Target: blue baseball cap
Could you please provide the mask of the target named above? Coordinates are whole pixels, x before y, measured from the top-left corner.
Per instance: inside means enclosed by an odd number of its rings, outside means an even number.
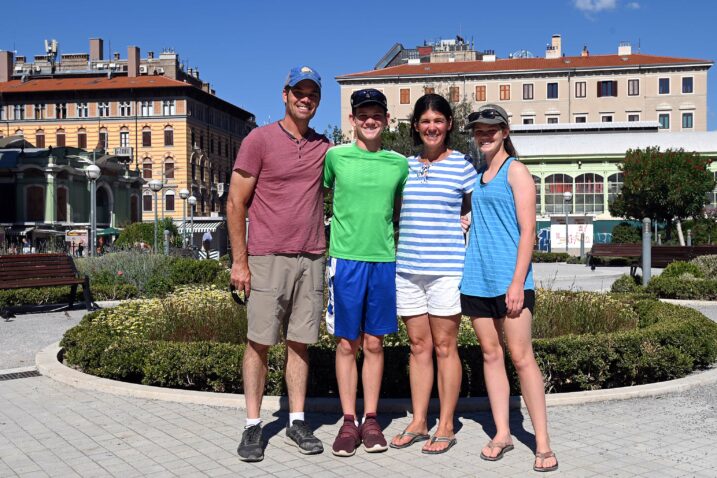
[[[299,66],[291,69],[286,79],[285,86],[294,87],[298,83],[303,80],[312,80],[321,90],[321,78],[319,74],[313,69],[307,66]]]

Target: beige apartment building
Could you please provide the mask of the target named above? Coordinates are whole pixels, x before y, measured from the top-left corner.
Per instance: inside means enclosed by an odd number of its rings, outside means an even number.
[[[659,122],[661,131],[684,132],[707,131],[707,72],[714,61],[650,55],[634,52],[629,43],[620,43],[615,54],[592,55],[585,47],[579,57],[563,55],[561,35],[554,35],[542,59],[524,55],[499,60],[491,50],[479,54],[461,39],[407,50],[397,44],[384,57],[375,70],[343,75],[336,78],[340,85],[342,129],[350,138],[352,134],[348,120],[351,92],[368,87],[382,90],[387,97],[391,116],[398,121],[408,121],[416,99],[427,92],[441,93],[454,104],[466,100],[473,106],[488,102],[500,103],[507,110],[513,124],[589,123],[612,122]]]
[[[46,45],[46,54],[34,56],[34,62],[6,51],[0,52],[0,137],[21,136],[34,146],[41,148],[66,146],[94,150],[97,158],[108,155],[124,158],[128,168],[140,171],[145,182],[141,200],[132,199],[132,217],[154,220],[154,198],[146,183],[154,178],[163,182],[157,209],[160,217],[182,218],[183,206],[178,192],[186,187],[197,199],[195,216],[224,216],[231,167],[242,140],[255,125],[255,118],[251,113],[218,97],[209,84],[201,80],[197,68],[185,68],[174,51],[165,51],[156,57],[151,51],[142,59],[138,47],[130,46],[125,60],[117,52],[105,60],[103,40],[90,39],[90,53],[58,55],[56,41]]]

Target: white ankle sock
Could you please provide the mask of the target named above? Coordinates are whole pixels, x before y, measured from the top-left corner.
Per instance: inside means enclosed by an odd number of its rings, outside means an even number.
[[[304,421],[305,419],[305,415],[303,411],[301,412],[296,412],[290,413],[289,420],[289,425],[292,426],[295,420],[299,420]]]
[[[259,418],[246,418],[245,425],[244,429],[248,429],[252,426],[261,424],[261,419]]]

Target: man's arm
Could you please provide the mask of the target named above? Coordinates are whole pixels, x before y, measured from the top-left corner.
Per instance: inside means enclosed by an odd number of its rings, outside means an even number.
[[[227,203],[227,210],[228,230],[232,248],[232,264],[230,281],[236,288],[238,292],[244,291],[247,298],[250,294],[251,282],[251,276],[248,265],[248,258],[246,238],[246,223],[248,204],[256,185],[256,178],[241,170],[237,170],[232,173]]]

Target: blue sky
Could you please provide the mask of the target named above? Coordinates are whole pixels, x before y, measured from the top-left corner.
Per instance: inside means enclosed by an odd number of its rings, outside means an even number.
[[[240,1],[130,0],[106,4],[81,0],[64,2],[3,0],[0,48],[30,56],[43,53],[43,39],[57,38],[61,53],[88,52],[90,37],[100,37],[125,59],[128,45],[139,45],[143,58],[149,49],[158,53],[164,48],[173,47],[187,66],[198,67],[202,78],[212,84],[219,96],[254,113],[260,125],[284,116],[280,92],[290,66],[308,63],[320,72],[324,81],[323,100],[312,125],[319,131],[340,123],[339,88],[334,76],[371,69],[395,42],[411,47],[439,38],[453,38],[458,34],[475,41],[477,49],[493,49],[500,58],[522,48],[541,56],[552,34],[561,34],[566,55],[577,55],[585,44],[592,54],[615,53],[620,41],[629,41],[643,53],[713,60],[717,59],[717,44],[713,37],[717,8],[712,0],[556,0],[431,2],[423,1],[331,1],[287,2],[268,0],[257,2]],[[708,99],[708,129],[717,130],[717,73],[714,66],[709,72]]]

